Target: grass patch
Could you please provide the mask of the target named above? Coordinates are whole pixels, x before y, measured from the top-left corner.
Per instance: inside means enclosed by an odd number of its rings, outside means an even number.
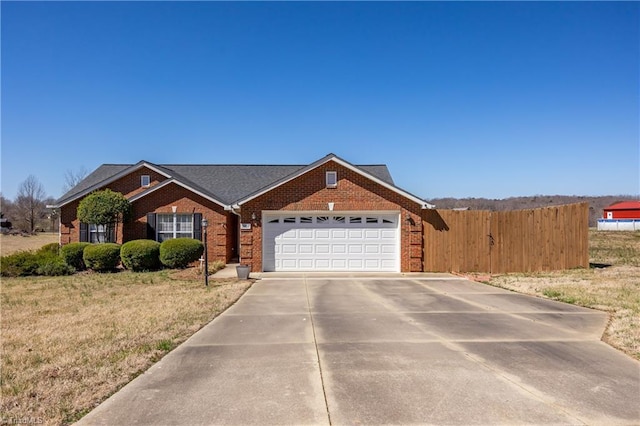
[[[591,230],[589,236],[589,250],[590,260],[592,263],[605,264],[626,265],[631,266],[640,267],[640,231],[631,232],[615,231],[599,231]]]
[[[563,302],[601,310],[609,312],[611,319],[603,337],[605,342],[640,360],[640,232],[607,232],[591,230],[590,235],[590,262],[594,264],[612,265],[604,268],[577,269],[573,270],[532,274],[508,274],[492,277],[488,284],[524,293],[545,297]]]
[[[577,300],[572,295],[566,294],[562,291],[552,288],[547,288],[542,291],[543,295],[549,298],[566,303],[571,304],[576,304]]]
[[[169,271],[138,273],[126,271],[116,274],[83,273],[65,277],[2,278],[0,300],[2,311],[2,360],[1,381],[2,399],[0,409],[3,419],[39,418],[46,424],[68,424],[76,421],[206,324],[238,299],[252,283],[248,281],[215,281],[206,289],[197,272],[192,272],[195,279]]]
[[[38,233],[38,234],[26,236],[16,235],[10,235],[0,234],[0,255],[3,256],[20,251],[38,250],[45,245],[53,243],[58,243],[58,233]]]

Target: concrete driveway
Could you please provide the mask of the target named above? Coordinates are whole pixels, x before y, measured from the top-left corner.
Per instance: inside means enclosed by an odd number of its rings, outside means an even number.
[[[255,284],[235,305],[80,421],[84,424],[212,425],[321,424],[347,425],[406,424],[489,425],[540,424],[567,425],[640,425],[640,363],[599,341],[608,318],[604,313],[513,293],[446,275],[325,277],[320,275],[294,276],[268,275]]]

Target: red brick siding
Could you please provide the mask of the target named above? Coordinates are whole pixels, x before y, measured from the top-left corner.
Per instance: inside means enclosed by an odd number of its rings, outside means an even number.
[[[207,233],[208,256],[211,261],[216,260],[229,261],[231,257],[228,248],[229,235],[227,231],[233,223],[229,223],[231,213],[226,211],[223,207],[204,198],[176,184],[170,184],[132,203],[132,217],[130,221],[119,228],[117,235],[119,243],[137,239],[147,239],[146,218],[147,213],[173,213],[172,207],[177,206],[176,213],[202,213],[203,217],[207,219],[209,224]],[[61,208],[61,244],[79,241],[79,223],[76,212],[79,201],[75,201]],[[126,189],[127,184],[137,179],[138,187],[140,183],[139,176],[120,179],[107,187],[113,190]],[[136,192],[132,191],[129,195]]]
[[[111,183],[105,187],[121,193],[128,198],[134,195],[149,189],[149,187],[141,187],[141,175],[150,175],[150,188],[167,179],[166,177],[147,168],[143,167]]]
[[[77,219],[77,210],[79,203],[79,199],[64,206],[60,210],[60,244],[63,245],[73,242],[79,242],[79,222]]]
[[[227,233],[229,212],[225,211],[223,207],[204,198],[176,184],[172,183],[132,203],[133,216],[130,222],[125,225],[125,239],[129,240],[146,238],[147,213],[173,213],[172,206],[177,207],[176,213],[201,213],[208,221],[207,237],[208,255],[210,261],[217,260],[228,261],[227,252]]]
[[[331,161],[244,204],[241,209],[242,223],[253,223],[251,231],[241,231],[241,262],[250,265],[252,271],[262,271],[262,225],[259,220],[252,222],[251,216],[254,212],[259,219],[263,210],[303,211],[328,211],[327,203],[334,202],[334,211],[400,211],[400,232],[401,272],[422,271],[422,223],[420,214],[421,208],[418,204],[383,186],[349,169]],[[326,188],[325,177],[326,171],[336,171],[338,176],[338,188]]]

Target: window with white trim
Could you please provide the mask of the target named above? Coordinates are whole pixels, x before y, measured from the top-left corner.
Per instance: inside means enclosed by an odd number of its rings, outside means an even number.
[[[150,175],[141,175],[141,187],[149,187],[150,185]]]
[[[326,187],[329,188],[336,188],[337,186],[337,172],[335,171],[327,171],[326,174]]]
[[[193,214],[179,214],[157,214],[156,224],[157,241],[161,242],[165,240],[177,238],[193,238],[194,234],[193,229],[194,229],[193,222]]]

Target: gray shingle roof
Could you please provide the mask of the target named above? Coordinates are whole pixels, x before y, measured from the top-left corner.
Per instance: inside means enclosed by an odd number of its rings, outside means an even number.
[[[146,162],[151,166],[172,177],[186,185],[205,193],[225,204],[230,204],[262,189],[308,166],[309,165],[189,165],[185,164],[165,165],[157,165]],[[77,185],[56,201],[56,205],[60,206],[72,200],[104,185],[119,174],[124,173],[129,169],[145,164],[145,161],[134,164],[105,164],[100,166]],[[362,165],[357,167],[366,172],[389,184],[395,185],[386,165]]]
[[[64,204],[64,201],[72,199],[77,195],[87,190],[88,190],[102,182],[133,166],[132,164],[103,164],[87,176],[80,182],[57,200],[56,199],[56,204]]]

